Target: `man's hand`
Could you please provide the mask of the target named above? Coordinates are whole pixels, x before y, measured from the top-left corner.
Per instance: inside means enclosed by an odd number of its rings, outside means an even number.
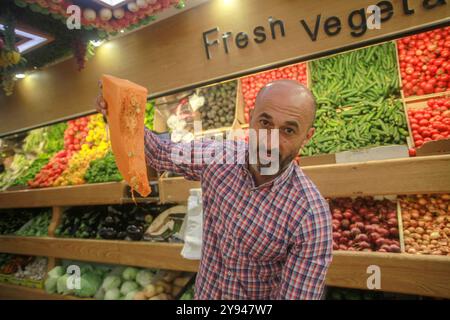
[[[100,79],[98,83],[98,84],[100,91],[99,95],[97,96],[96,103],[96,107],[97,111],[103,115],[106,122],[106,117],[108,112],[107,107],[107,103],[104,99],[102,93],[102,83]]]

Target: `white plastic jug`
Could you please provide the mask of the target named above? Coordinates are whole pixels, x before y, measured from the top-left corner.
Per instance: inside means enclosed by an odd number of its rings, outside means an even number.
[[[187,210],[186,223],[184,233],[184,245],[181,254],[184,258],[196,260],[200,259],[201,255],[202,242],[203,220],[202,197],[202,193],[201,189],[190,189],[190,195],[188,199],[188,205]]]

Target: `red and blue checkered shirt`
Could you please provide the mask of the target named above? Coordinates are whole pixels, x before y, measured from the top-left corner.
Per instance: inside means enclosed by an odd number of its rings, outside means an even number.
[[[196,280],[195,290],[197,299],[321,299],[323,291],[326,273],[332,259],[332,231],[331,216],[328,204],[311,181],[294,162],[279,176],[271,182],[255,187],[253,179],[245,164],[217,164],[215,160],[208,164],[202,163],[180,163],[172,159],[171,154],[185,154],[191,152],[188,158],[193,159],[200,152],[214,155],[214,143],[202,142],[202,147],[186,152],[185,146],[194,144],[177,144],[161,139],[151,131],[145,130],[145,150],[147,164],[159,171],[169,171],[180,174],[190,180],[201,180],[204,218],[202,252],[200,265]],[[237,156],[241,156],[247,152],[247,148],[240,150],[238,146]],[[236,146],[237,142],[228,142]]]

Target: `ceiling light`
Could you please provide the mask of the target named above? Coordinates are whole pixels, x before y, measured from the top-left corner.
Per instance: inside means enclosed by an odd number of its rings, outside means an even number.
[[[18,79],[22,79],[26,77],[27,76],[23,73],[19,73],[15,75],[15,78]]]
[[[115,7],[123,4],[128,1],[126,0],[95,0],[95,1],[108,6],[111,7]]]
[[[121,28],[120,33],[124,33],[124,30],[122,29]]]
[[[20,37],[25,38],[25,40],[20,42],[17,46],[18,52],[23,53],[30,50],[35,48],[47,42],[51,41],[51,39],[46,37],[42,36],[17,28],[15,28],[15,34]],[[4,30],[4,25],[0,23],[0,30]]]
[[[102,40],[91,40],[90,42],[93,46],[98,47],[102,45],[104,41]]]

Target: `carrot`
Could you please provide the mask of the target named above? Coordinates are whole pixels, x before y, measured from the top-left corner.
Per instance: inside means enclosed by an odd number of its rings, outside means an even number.
[[[147,171],[144,152],[144,125],[145,109],[147,97],[147,89],[131,82],[127,80],[121,79],[108,75],[102,75],[103,92],[103,96],[108,106],[108,115],[107,115],[110,131],[112,149],[116,159],[117,166],[120,172],[132,189],[137,191],[143,197],[147,196],[151,190],[148,182]]]

